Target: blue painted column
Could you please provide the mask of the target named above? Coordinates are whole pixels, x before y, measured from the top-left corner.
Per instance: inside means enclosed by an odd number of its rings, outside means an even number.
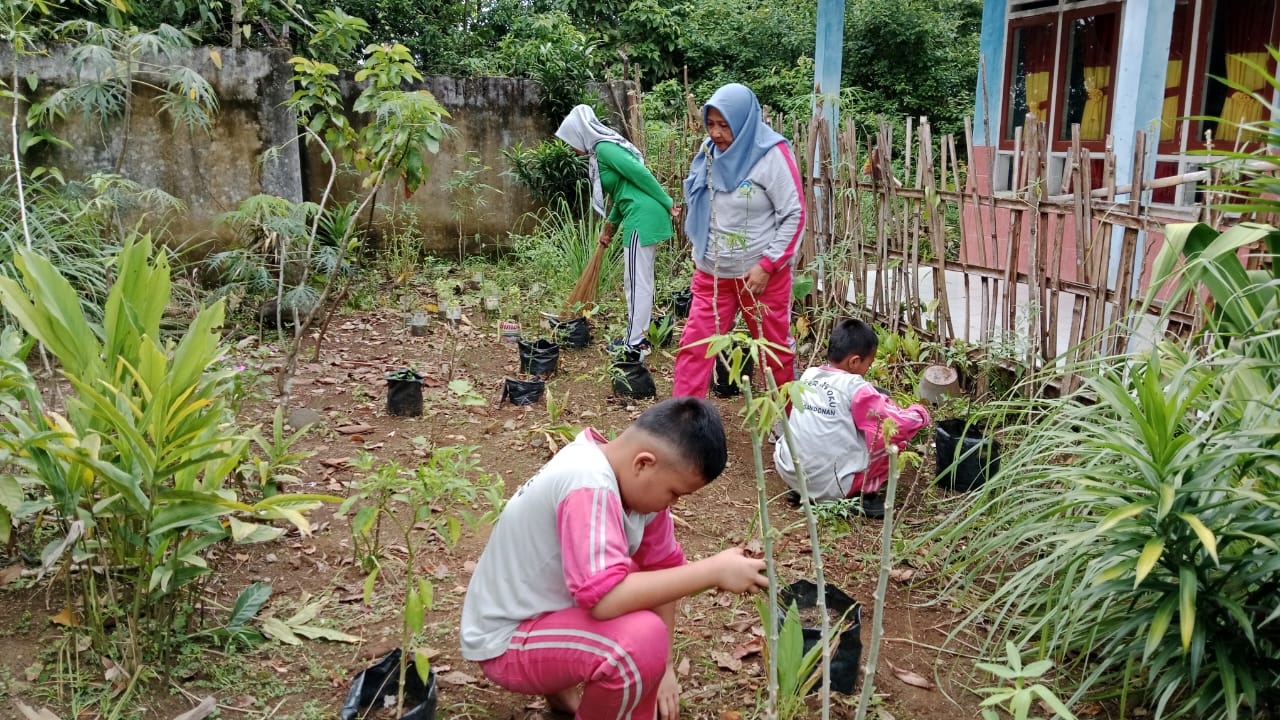
[[[1007,45],[1007,3],[1003,0],[986,0],[984,4],[980,38],[980,56],[985,64],[985,76],[980,65],[978,83],[975,89],[974,142],[976,146],[996,146],[1000,134],[1002,101],[1004,96],[1004,85],[1005,49]],[[993,137],[988,138],[985,125],[989,122]],[[987,103],[984,108],[984,85]]]
[[[1163,106],[1166,74],[1170,50],[1174,4],[1171,0],[1128,0],[1124,5],[1118,67],[1112,86],[1113,111],[1110,130],[1114,138],[1117,184],[1133,181],[1133,153],[1136,131],[1147,132],[1146,180],[1153,177],[1155,152]]]
[[[822,108],[830,129],[829,138],[833,164],[837,154],[836,138],[839,123],[838,100],[841,85],[844,13],[844,0],[818,0],[815,57],[815,69],[813,107],[817,107],[819,96],[823,96]]]
[[[1153,178],[1170,48],[1174,7],[1174,0],[1129,0],[1123,5],[1120,55],[1112,88],[1113,109],[1110,129],[1116,160],[1116,183],[1121,184]],[[1134,149],[1137,131],[1146,132],[1144,178],[1134,178]],[[1113,236],[1112,253],[1109,264],[1109,283],[1113,289],[1120,270],[1120,245],[1121,229],[1117,227]],[[1136,258],[1134,266],[1125,270],[1133,274],[1134,282],[1130,285],[1137,292],[1141,268]],[[1141,258],[1146,238],[1144,233],[1139,235],[1137,258]],[[1117,201],[1129,200],[1128,194],[1117,195]]]

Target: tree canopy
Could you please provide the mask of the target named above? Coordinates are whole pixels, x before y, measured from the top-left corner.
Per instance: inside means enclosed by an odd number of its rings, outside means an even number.
[[[703,99],[718,85],[735,80],[750,85],[765,104],[791,111],[808,110],[812,82],[817,0],[780,3],[769,0],[320,0],[165,0],[146,2],[124,0],[92,7],[70,6],[61,14],[152,29],[166,24],[183,30],[204,43],[229,46],[236,35],[244,45],[289,47],[298,52],[317,39],[317,24],[311,20],[323,12],[340,12],[367,21],[373,40],[399,42],[409,49],[423,73],[455,75],[506,75],[538,79],[547,90],[549,114],[581,101],[587,81],[639,77],[646,87],[679,96],[686,72],[696,98]],[[929,115],[936,126],[953,130],[972,109],[982,0],[846,0],[841,104],[852,117]],[[333,51],[359,53],[358,47]]]

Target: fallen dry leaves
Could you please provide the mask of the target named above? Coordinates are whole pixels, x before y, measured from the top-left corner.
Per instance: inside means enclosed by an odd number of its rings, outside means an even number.
[[[722,669],[728,670],[732,672],[739,672],[742,668],[742,660],[728,652],[719,651],[711,653],[711,659]]]
[[[760,637],[754,637],[746,641],[735,646],[732,653],[735,658],[741,659],[762,652],[764,648],[764,639]]]
[[[911,670],[897,667],[890,662],[886,661],[887,665],[895,676],[904,683],[920,688],[930,690],[935,689],[935,684],[931,681],[923,676]]]

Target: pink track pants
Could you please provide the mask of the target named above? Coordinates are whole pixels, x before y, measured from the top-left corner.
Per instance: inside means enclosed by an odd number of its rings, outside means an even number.
[[[858,494],[875,494],[886,483],[889,470],[889,454],[882,433],[878,432],[873,436],[867,438],[869,454],[869,463],[866,470],[854,474],[848,496],[851,497]],[[918,429],[904,430],[900,428],[890,440],[901,452],[918,431]]]
[[[670,652],[669,629],[660,616],[649,610],[636,611],[610,620],[596,620],[584,609],[574,607],[533,618],[520,624],[504,655],[479,663],[482,670],[491,681],[511,691],[534,695],[552,694],[585,683],[577,720],[649,720],[655,716],[657,693]]]
[[[790,307],[792,287],[792,269],[788,265],[772,274],[763,292],[757,296],[749,294],[740,278],[718,278],[696,269],[692,281],[693,299],[688,320],[683,331],[674,369],[673,397],[689,396],[703,398],[707,393],[716,358],[706,356],[706,345],[686,346],[716,334],[728,333],[732,330],[737,312],[741,310],[749,332],[753,337],[762,338],[782,347],[774,350],[778,360],[767,362],[777,387],[794,380],[794,354],[790,348]],[[713,292],[717,297],[713,308]]]

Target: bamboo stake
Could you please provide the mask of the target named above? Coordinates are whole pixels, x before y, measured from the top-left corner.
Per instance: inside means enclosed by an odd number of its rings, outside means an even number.
[[[1039,322],[1041,259],[1041,215],[1039,205],[1045,180],[1042,174],[1043,148],[1042,128],[1039,122],[1028,121],[1024,137],[1027,156],[1025,165],[1027,177],[1026,194],[1027,210],[1025,214],[1028,220],[1027,232],[1029,248],[1027,268],[1028,332],[1032,341],[1028,346],[1025,361],[1028,367],[1034,367],[1035,357],[1042,344],[1043,330]],[[1016,242],[1021,238],[1016,235],[1012,242]]]
[[[882,527],[881,544],[880,571],[874,597],[871,640],[868,646],[866,668],[856,713],[855,720],[865,720],[873,692],[883,631],[884,608],[886,603],[888,581],[892,564],[892,551],[893,509],[899,470],[899,456],[896,448],[891,442],[888,447],[889,459],[889,471],[885,489],[885,513]]]

